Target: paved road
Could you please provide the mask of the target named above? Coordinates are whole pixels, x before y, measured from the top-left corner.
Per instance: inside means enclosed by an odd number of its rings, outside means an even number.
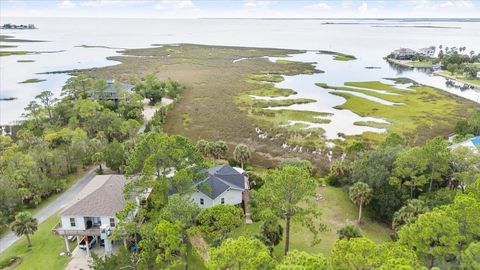
[[[35,216],[40,224],[41,223],[56,213],[70,202],[73,197],[85,187],[96,174],[95,171],[96,167],[90,170],[83,176],[73,185],[66,191],[61,195],[54,201],[47,206],[40,210]],[[0,240],[0,253],[2,252],[19,239],[16,235],[11,232],[4,236]]]

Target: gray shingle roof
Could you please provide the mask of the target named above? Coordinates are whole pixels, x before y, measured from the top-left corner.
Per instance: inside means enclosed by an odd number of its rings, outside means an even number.
[[[83,189],[61,213],[60,216],[89,216],[93,217],[108,216],[115,216],[119,211],[123,210],[126,202],[123,193],[123,189],[127,179],[122,175],[96,175]]]
[[[214,176],[210,175],[205,179],[197,184],[197,189],[212,199],[214,199],[230,188],[230,185],[229,185],[220,179]]]
[[[213,167],[207,170],[208,174],[209,174],[204,180],[200,181],[196,184],[198,190],[208,196],[212,199],[216,198],[228,189],[231,188],[243,190],[246,189],[245,184],[245,176],[237,171],[228,164],[224,164]]]

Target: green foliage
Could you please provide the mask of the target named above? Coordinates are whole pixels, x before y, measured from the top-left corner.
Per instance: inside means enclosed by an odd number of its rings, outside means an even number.
[[[11,225],[11,229],[17,236],[21,236],[25,235],[27,239],[28,245],[29,248],[31,245],[30,235],[32,235],[37,231],[38,227],[38,223],[37,219],[32,217],[30,213],[31,212],[19,212],[19,213],[15,215],[15,219],[12,223]]]
[[[234,159],[238,161],[241,165],[242,170],[244,168],[244,164],[248,163],[251,157],[251,154],[249,149],[247,145],[243,144],[238,144],[235,148],[233,154]]]
[[[418,188],[421,192],[423,188],[428,181],[426,174],[427,166],[427,159],[424,152],[422,148],[418,147],[414,147],[401,153],[395,161],[395,167],[393,171],[393,175],[390,180],[391,184],[400,188],[404,186],[409,187],[410,193],[410,199],[414,198],[415,192]]]
[[[296,250],[292,250],[282,261],[276,268],[278,270],[293,270],[291,269],[300,270],[333,270],[334,268],[329,264],[328,260],[321,255],[312,255],[308,253]]]
[[[151,187],[163,190],[165,193],[170,188],[177,188],[184,193],[186,187],[191,187],[194,180],[199,178],[200,171],[203,167],[203,158],[189,139],[178,135],[169,135],[161,133],[149,132],[143,136],[135,146],[128,158],[126,170],[126,174],[129,175],[140,173],[141,177],[127,186],[127,190],[139,190]],[[176,177],[171,178],[167,177],[172,171],[184,176],[184,178]]]
[[[249,239],[244,237],[240,237],[237,239],[228,239],[222,243],[219,247],[209,249],[209,257],[208,268],[213,270],[228,269],[257,270],[274,268],[275,262],[270,256],[268,248],[256,239]]]
[[[334,269],[391,269],[387,267],[394,265],[398,266],[402,265],[402,268],[397,269],[418,269],[418,263],[414,252],[396,244],[392,243],[377,245],[371,241],[365,238],[353,238],[349,240],[337,240],[327,259]]]
[[[415,251],[418,257],[423,260],[428,267],[433,267],[436,261],[443,263],[445,262],[445,256],[456,253],[457,245],[462,238],[460,234],[459,225],[445,210],[435,210],[419,216],[414,223],[404,226],[398,233],[400,243]]]
[[[398,230],[404,225],[412,223],[416,220],[418,216],[428,211],[429,209],[425,202],[425,201],[417,199],[412,199],[408,201],[407,200],[407,204],[401,208],[394,214],[392,224],[392,229]]]
[[[358,182],[349,188],[349,196],[352,202],[357,205],[359,206],[359,210],[358,223],[361,223],[362,211],[362,207],[367,204],[368,204],[371,199],[372,195],[372,190],[368,185],[368,184],[362,182]]]
[[[310,172],[313,170],[313,166],[309,160],[306,160],[296,157],[294,158],[289,158],[283,159],[280,161],[279,168],[283,168],[287,166],[303,167],[304,168]]]
[[[480,242],[472,242],[464,252],[463,252],[462,256],[461,265],[461,269],[470,270],[480,269]]]
[[[118,254],[113,254],[109,256],[100,257],[93,252],[91,254],[93,260],[90,266],[95,270],[116,270],[120,268],[125,268],[132,267],[132,261],[130,260],[130,256],[129,252],[124,248],[126,247],[121,246],[118,251]]]
[[[265,220],[262,225],[260,230],[260,234],[257,238],[263,242],[270,250],[272,252],[274,247],[280,243],[282,239],[283,235],[283,229],[276,218],[272,217]]]
[[[342,241],[342,239],[349,240],[353,238],[357,238],[362,237],[362,235],[358,227],[352,224],[350,224],[343,227],[337,231],[338,236]]]
[[[227,238],[228,234],[234,229],[239,226],[243,223],[243,212],[241,208],[231,205],[227,205],[221,204],[215,206],[204,209],[196,218],[200,231],[204,233],[212,242],[216,242],[221,241]]]
[[[259,209],[267,210],[279,218],[285,220],[285,254],[287,254],[289,249],[290,225],[292,219],[299,222],[313,233],[312,244],[319,243],[318,234],[326,229],[324,224],[318,224],[313,220],[317,220],[321,214],[320,209],[309,200],[315,193],[316,183],[314,179],[310,177],[310,174],[307,168],[303,166],[294,166],[288,165],[280,169],[269,170],[265,178],[265,183],[258,191],[254,191],[253,195],[257,204]]]
[[[106,165],[113,170],[117,170],[120,174],[121,173],[125,158],[124,155],[124,148],[122,144],[116,140],[115,139],[112,143],[108,144],[104,151],[103,155]]]
[[[154,74],[150,74],[137,83],[135,87],[136,91],[146,98],[150,100],[150,105],[155,105],[156,103],[161,101],[164,96],[166,96],[171,99],[175,99],[179,97],[181,93],[184,88],[179,82],[169,79],[164,81],[157,79]]]
[[[181,257],[186,251],[186,245],[183,243],[181,233],[181,227],[179,223],[173,223],[166,221],[161,220],[156,226],[154,230],[155,237],[156,257],[156,264],[164,269],[174,269],[180,262]]]
[[[466,135],[470,134],[475,135],[475,136],[480,135],[480,110],[476,110],[468,119],[458,121],[456,125],[454,130],[457,134],[462,135]]]

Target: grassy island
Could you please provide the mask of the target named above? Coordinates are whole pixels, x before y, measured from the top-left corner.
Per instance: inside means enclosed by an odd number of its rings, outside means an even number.
[[[22,84],[33,83],[37,83],[41,82],[46,81],[45,79],[31,78],[33,79],[28,79],[24,81],[18,83]]]

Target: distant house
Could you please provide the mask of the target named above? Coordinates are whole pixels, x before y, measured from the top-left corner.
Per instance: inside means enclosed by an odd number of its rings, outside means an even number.
[[[411,49],[407,48],[399,48],[401,49],[394,50],[391,54],[392,57],[399,60],[409,60],[413,58],[417,55],[417,52]]]
[[[477,136],[456,144],[449,146],[449,149],[452,150],[458,147],[464,146],[462,147],[467,147],[471,148],[474,152],[478,152],[479,151],[480,143],[480,136]]]
[[[476,76],[476,77],[480,79],[480,71],[477,71]]]
[[[97,175],[78,193],[72,201],[60,214],[61,221],[53,230],[53,234],[64,236],[67,250],[70,253],[68,239],[76,236],[78,244],[83,240],[99,242],[103,241],[106,254],[111,254],[114,242],[107,237],[111,234],[118,222],[116,214],[125,208],[126,202],[123,191],[127,180],[123,175]],[[144,194],[142,198],[137,196],[134,199],[138,206],[143,198],[145,200],[148,194]],[[87,254],[89,254],[89,245],[86,245]],[[130,214],[135,215],[137,210]]]
[[[119,95],[120,91],[126,91],[130,92],[134,90],[134,85],[115,82],[115,80],[107,80],[107,87],[99,91],[97,90],[90,90],[88,91],[93,99],[104,99],[118,101],[119,99]]]
[[[428,46],[430,47],[426,47],[419,50],[420,55],[427,57],[434,57],[436,48],[434,47],[436,46]]]
[[[238,168],[234,168],[227,164],[221,165],[208,169],[206,178],[200,181],[195,184],[195,191],[191,196],[193,201],[201,208],[208,208],[219,204],[240,205],[245,207],[248,202],[249,195],[248,192],[249,188],[248,181],[248,177],[242,169]]]

